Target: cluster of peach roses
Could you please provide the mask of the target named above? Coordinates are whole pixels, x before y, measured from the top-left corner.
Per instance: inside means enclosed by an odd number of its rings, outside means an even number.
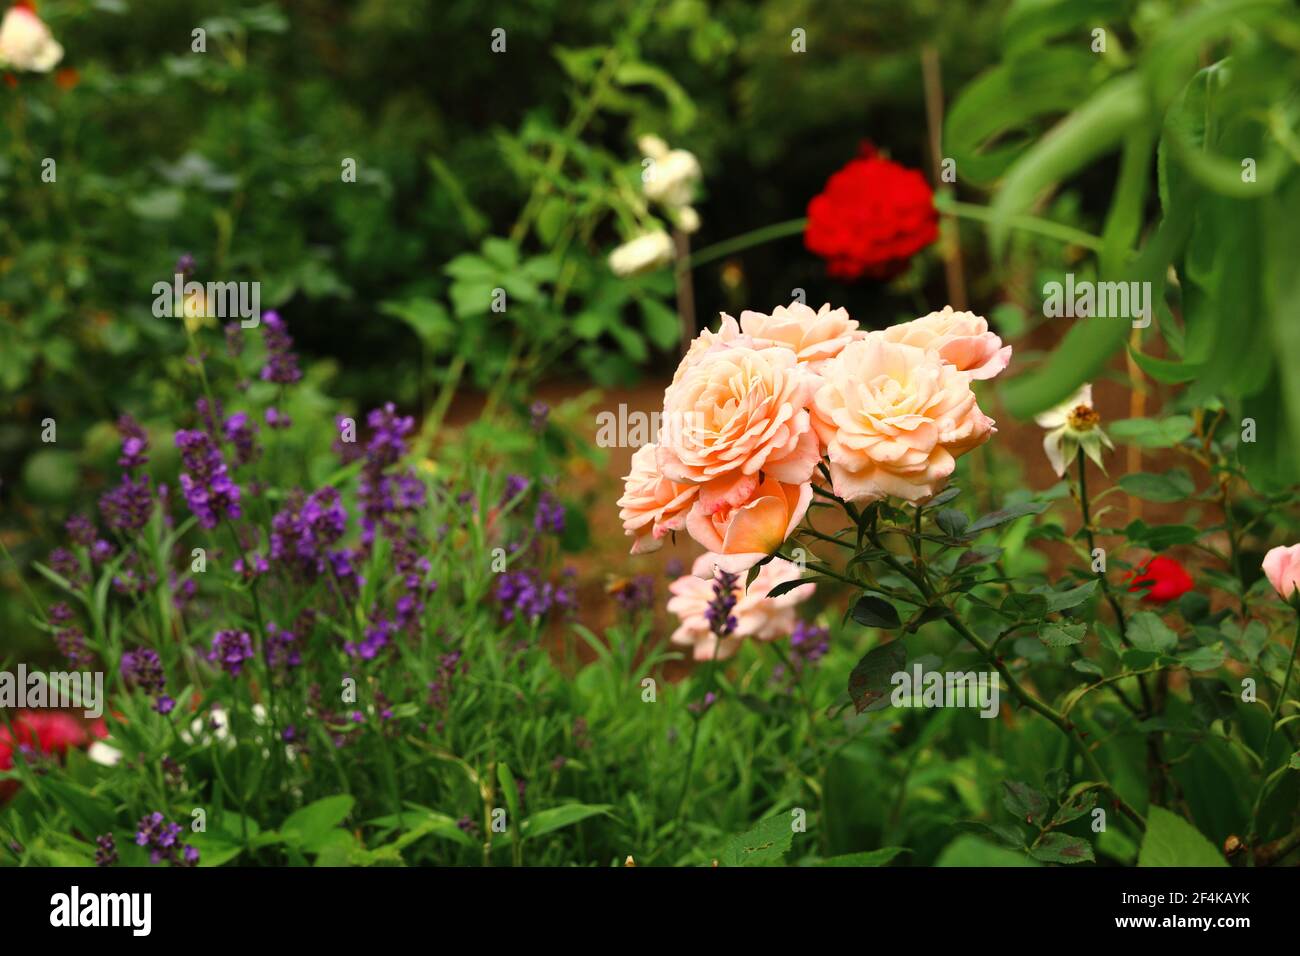
[[[744,311],[738,322],[724,313],[718,332],[705,331],[695,340],[666,390],[659,441],[636,450],[619,505],[625,533],[634,538],[632,554],[656,550],[668,534],[683,529],[707,551],[705,566],[740,574],[778,550],[804,517],[826,461],[834,494],[851,503],[872,502],[889,496],[921,502],[940,492],[954,470],[956,458],[986,441],[996,429],[979,407],[971,383],[996,376],[1010,363],[1011,351],[980,316],[948,308],[880,331],[863,331],[843,308],[814,310],[797,302],[768,314]]]

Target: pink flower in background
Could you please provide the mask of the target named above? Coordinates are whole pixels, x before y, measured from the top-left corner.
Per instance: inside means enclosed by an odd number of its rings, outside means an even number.
[[[991,379],[1005,369],[1010,362],[1012,346],[1003,346],[999,336],[989,330],[987,320],[973,313],[954,311],[951,306],[945,306],[943,310],[873,333],[888,341],[937,351],[944,360],[962,371],[969,372],[975,380]]]
[[[719,644],[710,627],[707,612],[715,596],[714,583],[715,564],[712,555],[702,555],[696,561],[690,575],[682,576],[669,585],[670,597],[666,608],[680,619],[680,624],[671,637],[672,644],[691,648],[693,658],[698,661],[727,658],[735,655],[745,637],[768,641],[789,636],[798,622],[793,609],[815,592],[814,583],[797,587],[775,598],[766,597],[769,591],[781,582],[798,580],[802,573],[797,565],[779,558],[772,560],[762,568],[747,588],[741,579],[733,590],[737,600],[731,615],[737,620],[734,631]]]
[[[723,570],[734,573],[745,571],[779,549],[804,517],[812,498],[811,483],[787,484],[765,476],[747,501],[735,506],[726,504],[709,514],[699,507],[692,509],[686,519],[686,527],[692,537],[711,553],[707,556]]]
[[[994,431],[994,422],[978,408],[969,375],[940,359],[938,353],[873,337],[848,345],[824,370],[824,382],[815,396],[814,424],[827,449],[834,492],[849,501],[874,501],[891,495],[913,502],[926,500],[943,488],[955,467],[956,458],[987,440]]]
[[[656,444],[647,444],[637,449],[632,458],[631,471],[624,479],[626,491],[618,501],[625,534],[634,537],[632,554],[648,553],[662,547],[662,538],[673,531],[681,530],[685,525],[687,512],[695,501],[698,493],[698,486],[674,482],[661,475],[656,462]]]
[[[755,348],[782,346],[794,351],[799,362],[808,364],[816,371],[825,360],[833,358],[848,344],[865,336],[856,320],[851,319],[844,308],[832,310],[828,302],[816,311],[799,301],[787,306],[778,306],[771,315],[747,310],[740,314],[740,329]]]
[[[1262,562],[1262,568],[1269,582],[1283,599],[1289,601],[1293,598],[1295,591],[1300,588],[1300,543],[1288,547],[1284,546],[1275,547],[1268,552]]]
[[[818,379],[798,362],[794,352],[785,348],[756,349],[740,345],[705,354],[666,390],[663,426],[657,461],[662,474],[671,480],[701,485],[697,506],[707,516],[725,505],[736,507],[750,500],[760,481],[760,470],[768,477],[792,485],[808,481],[820,455],[807,408]]]

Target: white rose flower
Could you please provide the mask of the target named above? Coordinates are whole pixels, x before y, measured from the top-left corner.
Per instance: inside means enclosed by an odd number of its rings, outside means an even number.
[[[664,230],[657,230],[640,235],[616,248],[609,256],[609,266],[616,275],[623,277],[630,276],[653,270],[671,262],[676,254],[672,238]]]
[[[61,61],[64,52],[62,46],[54,40],[48,28],[31,9],[20,5],[9,8],[0,24],[0,66],[22,71],[39,72],[48,72]]]

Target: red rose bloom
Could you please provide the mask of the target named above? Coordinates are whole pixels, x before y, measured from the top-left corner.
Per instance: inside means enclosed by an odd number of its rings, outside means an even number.
[[[1163,556],[1156,556],[1150,560],[1145,568],[1132,575],[1132,583],[1129,589],[1133,593],[1146,591],[1142,600],[1154,603],[1166,603],[1176,599],[1193,588],[1193,580],[1184,567],[1175,559]]]
[[[809,202],[805,244],[810,251],[826,259],[830,276],[851,279],[866,275],[883,280],[899,273],[913,255],[936,240],[938,215],[933,203],[933,192],[921,173],[878,156],[873,147],[864,143],[860,155],[830,177],[823,191]]]

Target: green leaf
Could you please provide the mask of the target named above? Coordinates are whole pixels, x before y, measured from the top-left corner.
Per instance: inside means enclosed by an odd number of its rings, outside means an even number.
[[[1144,418],[1118,420],[1107,425],[1107,432],[1112,438],[1121,442],[1147,448],[1159,448],[1175,446],[1190,435],[1194,428],[1194,421],[1191,416],[1177,415],[1159,420]]]
[[[563,805],[539,811],[529,816],[524,822],[521,828],[523,836],[530,839],[567,827],[589,818],[602,815],[611,816],[612,806],[607,804],[592,805],[575,803]]]
[[[800,579],[781,582],[771,588],[765,597],[772,598],[780,597],[798,587],[803,586],[811,582]]]
[[[1038,631],[1038,638],[1045,645],[1051,647],[1064,647],[1081,643],[1086,632],[1085,624],[1068,624],[1046,623]]]
[[[901,622],[897,609],[889,602],[879,597],[872,595],[862,595],[854,605],[851,613],[854,620],[863,626],[887,629],[899,628]]]
[[[861,713],[869,709],[876,709],[888,701],[889,690],[892,686],[892,676],[903,669],[907,658],[906,648],[901,640],[896,640],[872,649],[861,658],[850,674],[848,682],[848,692],[854,703],[856,712]]]
[[[998,526],[1025,516],[1040,514],[1048,508],[1048,502],[1031,501],[1010,505],[985,515],[975,520],[966,530],[966,534],[972,535],[987,529]]]
[[[1153,805],[1148,810],[1146,828],[1139,853],[1138,867],[1226,867],[1227,863],[1220,852],[1193,826],[1182,818],[1163,808]]]
[[[1022,867],[1039,865],[1023,852],[1012,850],[989,843],[973,835],[966,834],[958,837],[941,852],[934,865],[941,867],[958,867],[973,868],[996,867]]]
[[[658,300],[650,297],[646,297],[639,300],[645,331],[651,342],[661,350],[670,350],[678,344],[681,330],[677,314]]]
[[[1182,654],[1178,655],[1178,660],[1191,671],[1206,671],[1216,669],[1223,664],[1226,655],[1222,642],[1209,646],[1204,646]]]
[[[1049,801],[1046,795],[1022,782],[1016,781],[1004,781],[1001,790],[1001,799],[1004,807],[1021,822],[1039,826],[1049,807]]]
[[[322,798],[292,813],[278,829],[283,839],[311,852],[327,834],[343,822],[351,812],[356,799],[348,794],[342,794]]]
[[[1048,599],[1046,595],[1040,593],[1022,592],[1012,592],[1005,597],[999,609],[1002,614],[1013,619],[1034,621],[1041,620],[1048,612]]]
[[[1074,836],[1053,832],[1045,835],[1029,852],[1035,859],[1045,862],[1063,863],[1096,862],[1091,845],[1086,841]]]
[[[970,521],[968,515],[958,509],[942,509],[935,516],[936,523],[944,533],[952,537],[960,537]]]
[[[1159,654],[1173,650],[1177,646],[1178,636],[1155,612],[1143,611],[1131,616],[1127,626],[1127,636],[1136,649],[1150,653]]]
[[[792,818],[784,815],[777,815],[761,821],[754,828],[743,834],[729,838],[723,848],[720,858],[721,864],[728,867],[774,865],[782,863],[793,841]]]
[[[1148,501],[1167,503],[1184,501],[1194,494],[1195,486],[1189,474],[1184,469],[1176,468],[1161,474],[1140,472],[1121,476],[1118,480],[1119,486],[1129,494]]]
[[[1095,579],[1073,588],[1045,593],[1048,612],[1055,612],[1075,607],[1087,601],[1097,589],[1099,582]]]

